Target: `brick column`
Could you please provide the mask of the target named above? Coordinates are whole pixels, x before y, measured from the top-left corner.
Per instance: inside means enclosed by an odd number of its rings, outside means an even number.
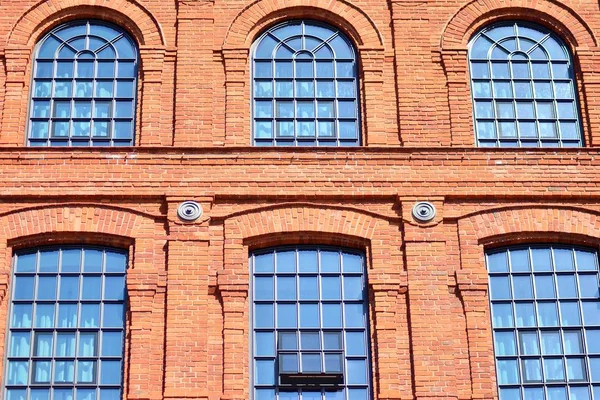
[[[249,48],[223,48],[222,52],[225,68],[225,85],[226,95],[225,108],[226,112],[225,117],[225,145],[232,146],[247,146],[251,144],[251,140],[250,101],[251,96],[248,72],[249,70]]]
[[[578,94],[579,105],[581,113],[585,147],[600,147],[600,131],[598,128],[600,125],[600,109],[592,105],[600,103],[600,77],[597,73],[597,69],[600,64],[600,48],[594,48],[588,49],[578,48],[576,52],[581,72],[581,76],[580,83],[582,87],[579,87]]]
[[[371,48],[359,47],[359,57],[361,62],[362,74],[363,92],[361,98],[363,104],[361,108],[364,111],[362,124],[365,129],[363,136],[364,140],[363,145],[380,146],[388,145],[390,141],[386,134],[387,124],[385,123],[386,111],[385,97],[381,95],[384,91],[384,83],[383,70],[385,58],[383,48]],[[396,138],[395,143],[399,142]]]
[[[175,135],[174,142],[176,146],[214,146],[216,142],[222,142],[223,138],[215,138],[213,127],[214,110],[213,99],[216,87],[222,84],[220,72],[221,66],[214,61],[213,49],[215,38],[214,0],[202,1],[193,1],[177,0],[178,5],[177,26],[177,79],[175,91]],[[223,103],[218,106],[223,107]]]
[[[467,49],[443,49],[441,52],[441,58],[446,76],[448,91],[448,102],[450,111],[451,131],[451,146],[464,146],[471,147],[475,146],[475,133],[473,123],[473,107],[471,97],[468,69],[468,54]]]
[[[162,97],[163,70],[166,51],[165,47],[158,47],[140,46],[140,54],[142,73],[140,74],[141,94],[140,98],[138,99],[140,112],[138,114],[140,130],[139,140],[137,144],[141,146],[162,146],[171,144],[171,133],[164,135],[161,129],[161,120],[163,96]]]
[[[395,400],[412,399],[411,370],[410,362],[407,317],[406,291],[407,287],[406,274],[402,273],[385,281],[369,281],[370,300],[374,300],[374,314],[371,318],[373,322],[371,335],[372,339],[372,348],[377,350],[372,351],[372,369],[376,378],[373,385],[373,390],[377,394],[376,398],[380,400]]]
[[[168,283],[166,325],[169,327],[166,334],[165,355],[165,382],[164,399],[208,399],[209,358],[214,355],[209,353],[209,314],[215,310],[210,309],[215,297],[211,292],[209,267],[210,261],[208,228],[210,219],[211,197],[190,198],[176,197],[167,197],[168,208],[167,215],[169,226],[169,235],[167,243],[167,277]],[[203,214],[198,220],[190,222],[181,221],[177,216],[177,208],[183,200],[196,200],[203,207]]]
[[[497,396],[494,352],[492,338],[489,301],[487,293],[487,276],[484,269],[484,273],[473,273],[462,271],[456,272],[456,277],[459,293],[462,299],[466,315],[467,333],[469,348],[472,386],[473,390],[472,399],[491,399]]]
[[[457,399],[454,363],[452,334],[453,328],[451,321],[452,311],[448,288],[449,277],[445,256],[446,247],[444,242],[420,241],[406,243],[406,256],[408,272],[408,292],[410,308],[410,316],[416,399]]]
[[[449,248],[446,243],[449,238],[443,221],[444,209],[444,198],[428,198],[424,196],[420,198],[406,197],[400,198],[403,220],[406,268],[407,272],[411,347],[416,400],[453,400],[458,399],[456,380],[454,351],[453,300],[449,287],[455,283],[451,278],[454,268],[446,254]],[[428,200],[435,206],[437,211],[433,220],[426,222],[416,221],[412,215],[412,208],[417,202]]]
[[[30,85],[25,85],[26,78],[31,76],[27,68],[31,68],[30,62],[31,48],[26,48],[6,47],[5,52],[6,77],[4,103],[0,134],[0,145],[12,145],[23,146],[25,143],[25,136],[27,131],[26,122],[27,106],[29,97],[27,91]]]
[[[126,357],[125,362],[129,367],[125,369],[126,380],[124,387],[127,399],[144,400],[154,400],[162,399],[163,383],[163,356],[165,308],[166,278],[163,267],[164,261],[162,254],[155,251],[162,248],[164,242],[158,241],[153,238],[137,238],[134,246],[133,265],[127,270],[127,291],[128,313]]]
[[[218,289],[222,300],[223,310],[223,391],[222,400],[245,400],[249,398],[249,392],[250,360],[248,354],[249,333],[248,302],[248,283],[225,283],[228,279],[220,273],[218,280]]]

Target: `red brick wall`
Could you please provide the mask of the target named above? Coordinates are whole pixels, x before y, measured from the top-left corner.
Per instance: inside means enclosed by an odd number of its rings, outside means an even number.
[[[600,50],[596,45],[600,27],[598,1],[501,0],[447,1],[419,0],[258,0],[254,1],[74,0],[24,1],[4,0],[0,9],[0,273],[0,327],[5,327],[13,249],[53,243],[86,243],[107,244],[129,249],[127,341],[125,399],[183,399],[240,400],[249,398],[249,351],[248,251],[258,248],[295,243],[344,245],[365,250],[368,264],[373,384],[374,397],[381,400],[497,399],[484,256],[485,248],[524,242],[558,242],[600,246],[600,154],[592,147],[600,145]],[[289,18],[316,18],[337,26],[353,41],[359,53],[363,148],[250,148],[250,98],[249,51],[253,41],[264,28]],[[109,20],[129,30],[140,46],[141,63],[135,148],[110,149],[25,148],[25,125],[31,75],[31,56],[36,41],[55,25],[72,19],[92,17]],[[475,149],[467,64],[467,44],[471,35],[488,22],[510,18],[536,21],[557,31],[574,54],[586,149]],[[197,200],[205,212],[195,223],[182,223],[175,211],[183,200]],[[411,207],[423,199],[435,203],[437,217],[425,225],[413,221]],[[0,329],[0,354],[4,343],[5,328]]]

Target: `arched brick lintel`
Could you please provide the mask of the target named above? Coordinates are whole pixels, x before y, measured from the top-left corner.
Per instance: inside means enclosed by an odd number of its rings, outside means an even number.
[[[131,211],[104,206],[88,205],[83,206],[79,205],[59,206],[52,206],[17,210],[0,216],[0,235],[8,241],[24,237],[31,237],[46,233],[67,232],[71,233],[75,232],[111,235],[117,237],[125,237],[134,239],[149,238],[154,237],[155,221],[148,216]]]
[[[375,48],[383,48],[383,39],[373,20],[362,10],[345,0],[332,0],[321,4],[312,0],[288,0],[281,2],[274,0],[255,0],[237,15],[229,27],[222,48],[249,48],[259,34],[268,27],[284,20],[303,18],[316,19],[334,25],[350,37],[356,45]]]
[[[282,244],[329,244],[366,249],[370,260],[370,280],[377,281],[379,276],[398,274],[403,269],[401,232],[396,224],[374,214],[345,208],[338,208],[326,205],[284,205],[260,210],[252,210],[246,213],[233,216],[225,220],[225,268],[219,274],[219,285],[226,283],[248,285],[248,250],[252,248],[269,247]],[[391,252],[390,243],[398,243]]]
[[[580,208],[553,206],[542,207],[530,206],[489,210],[461,218],[458,222],[459,226],[461,253],[461,265],[463,272],[469,271],[475,274],[471,278],[487,285],[487,274],[484,261],[484,255],[485,247],[490,245],[497,246],[505,244],[515,244],[519,242],[550,242],[593,245],[598,246],[600,242],[600,215],[596,211]]]
[[[544,25],[551,29],[565,40],[571,46],[572,50],[576,47],[595,47],[597,42],[592,30],[582,17],[577,14],[572,8],[559,1],[541,0],[511,0],[507,1],[501,0],[472,0],[453,15],[445,27],[441,39],[441,49],[451,49],[466,48],[471,37],[484,26],[497,21],[509,19],[516,20],[526,20]]]
[[[7,41],[7,47],[20,48],[32,48],[39,39],[50,29],[58,24],[78,19],[101,19],[118,25],[127,30],[140,45],[161,47],[166,45],[164,35],[158,22],[151,13],[136,0],[130,1],[125,5],[118,0],[109,0],[98,6],[95,0],[77,0],[66,2],[62,0],[39,1],[22,15],[9,33]]]

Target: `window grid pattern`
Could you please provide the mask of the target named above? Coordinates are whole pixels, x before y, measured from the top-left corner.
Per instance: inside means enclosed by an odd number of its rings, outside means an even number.
[[[520,22],[513,22],[494,25],[484,29],[472,40],[469,51],[471,82],[474,110],[475,127],[478,145],[482,147],[577,147],[582,145],[580,121],[573,76],[573,68],[570,53],[562,41],[545,28]]]
[[[353,46],[337,29],[311,21],[292,21],[269,29],[257,42],[253,54],[253,97],[254,145],[261,146],[355,146],[360,144],[356,55]]]
[[[516,247],[488,253],[486,257],[490,280],[490,293],[497,375],[500,400],[600,400],[600,310],[597,254],[593,250],[569,247],[551,246]]]
[[[332,248],[318,247],[298,247],[256,252],[250,256],[250,265],[253,276],[253,374],[254,400],[366,400],[370,398],[369,336],[366,298],[364,257],[360,253]],[[278,385],[278,372],[295,371],[301,372],[343,372],[344,382],[333,390],[329,388],[286,388]]]
[[[65,247],[17,253],[14,258],[14,268],[9,319],[4,387],[6,400],[120,400],[123,368],[124,317],[126,254],[122,251],[87,247]]]
[[[133,144],[137,69],[137,49],[132,40],[120,28],[95,21],[80,21],[59,26],[48,34],[39,44],[35,57],[30,110],[28,142],[30,146],[129,146]]]

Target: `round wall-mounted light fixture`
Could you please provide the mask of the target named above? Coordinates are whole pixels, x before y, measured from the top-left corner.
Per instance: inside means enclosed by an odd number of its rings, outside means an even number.
[[[185,221],[193,221],[197,219],[202,215],[203,211],[201,205],[194,201],[186,201],[181,203],[178,207],[177,212],[179,218]]]
[[[415,219],[420,222],[428,222],[432,220],[436,215],[436,211],[435,207],[432,203],[428,202],[418,202],[413,206],[412,210],[412,214]]]

